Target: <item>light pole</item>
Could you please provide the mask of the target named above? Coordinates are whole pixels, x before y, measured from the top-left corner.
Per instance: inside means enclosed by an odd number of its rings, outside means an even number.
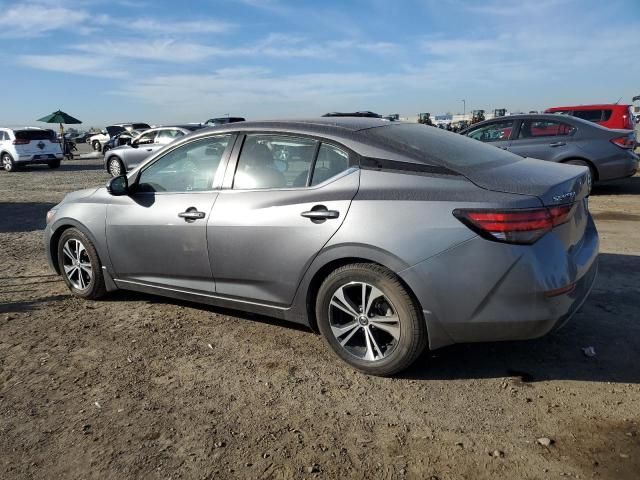
[[[466,100],[464,99],[462,99],[463,105],[463,116],[466,116]]]

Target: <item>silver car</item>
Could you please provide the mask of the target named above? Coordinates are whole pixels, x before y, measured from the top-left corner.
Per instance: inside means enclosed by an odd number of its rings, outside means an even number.
[[[544,163],[504,152],[465,137],[427,126],[365,118],[325,118],[306,121],[245,122],[201,131],[166,146],[126,176],[115,177],[104,187],[73,192],[47,214],[46,246],[49,262],[75,295],[93,300],[115,289],[127,289],[264,314],[316,328],[339,357],[361,371],[378,375],[391,375],[411,365],[427,346],[432,349],[459,342],[527,339],[540,336],[565,323],[584,302],[595,280],[599,239],[588,207],[589,173],[586,167]]]
[[[123,174],[139,165],[147,158],[166,145],[180,138],[204,127],[202,124],[187,124],[185,125],[165,126],[148,129],[132,140],[130,144],[121,146],[107,150],[104,157],[105,165],[105,169],[113,176],[117,176]]]
[[[633,130],[621,130],[609,129],[580,118],[558,114],[528,114],[497,118],[476,124],[460,133],[467,136],[523,156],[561,163],[587,166],[590,170],[593,181],[601,181],[622,178],[634,175],[638,166],[638,157],[633,152],[635,145],[635,134]]]

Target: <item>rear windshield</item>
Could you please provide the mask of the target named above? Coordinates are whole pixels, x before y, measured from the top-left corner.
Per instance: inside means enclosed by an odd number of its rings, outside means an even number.
[[[383,148],[390,149],[426,164],[444,166],[456,171],[463,167],[473,167],[480,166],[487,167],[518,162],[521,158],[492,146],[456,133],[448,132],[438,128],[419,124],[395,123],[386,126],[367,129],[360,131],[373,143]]]
[[[55,134],[52,130],[16,130],[15,135],[16,139],[33,141],[31,140],[50,140],[54,138]]]
[[[131,126],[132,129],[137,130],[145,130],[151,128],[150,125],[149,125],[145,123],[133,123]]]

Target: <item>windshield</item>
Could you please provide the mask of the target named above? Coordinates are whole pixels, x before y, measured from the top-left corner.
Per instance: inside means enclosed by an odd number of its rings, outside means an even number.
[[[145,123],[134,123],[130,125],[133,130],[145,130],[151,128],[150,125],[149,125]]]
[[[419,124],[399,123],[392,123],[386,126],[372,128],[360,131],[381,147],[401,153],[422,163],[447,167],[457,171],[462,167],[490,166],[518,162],[521,158],[503,151],[495,147],[464,136],[433,127]]]

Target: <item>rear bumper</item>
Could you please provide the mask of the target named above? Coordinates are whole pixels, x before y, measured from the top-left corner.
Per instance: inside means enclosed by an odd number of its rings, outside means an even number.
[[[458,246],[399,273],[419,299],[424,312],[431,349],[457,343],[529,339],[539,337],[565,324],[585,301],[596,278],[599,241],[593,220],[589,217],[584,234],[578,243],[567,248],[557,235],[549,234],[530,246],[507,245],[489,241],[481,238],[474,238]],[[570,292],[551,297],[547,293],[567,286],[576,285]]]
[[[598,176],[600,181],[612,180],[629,177],[634,175],[638,168],[638,156],[630,151],[628,152],[623,152],[619,155],[607,159],[596,164],[596,168],[598,169]]]
[[[22,155],[15,159],[15,163],[22,164],[22,165],[29,164],[37,164],[48,163],[54,161],[63,159],[63,153],[57,153],[55,154],[49,154],[27,155]]]

